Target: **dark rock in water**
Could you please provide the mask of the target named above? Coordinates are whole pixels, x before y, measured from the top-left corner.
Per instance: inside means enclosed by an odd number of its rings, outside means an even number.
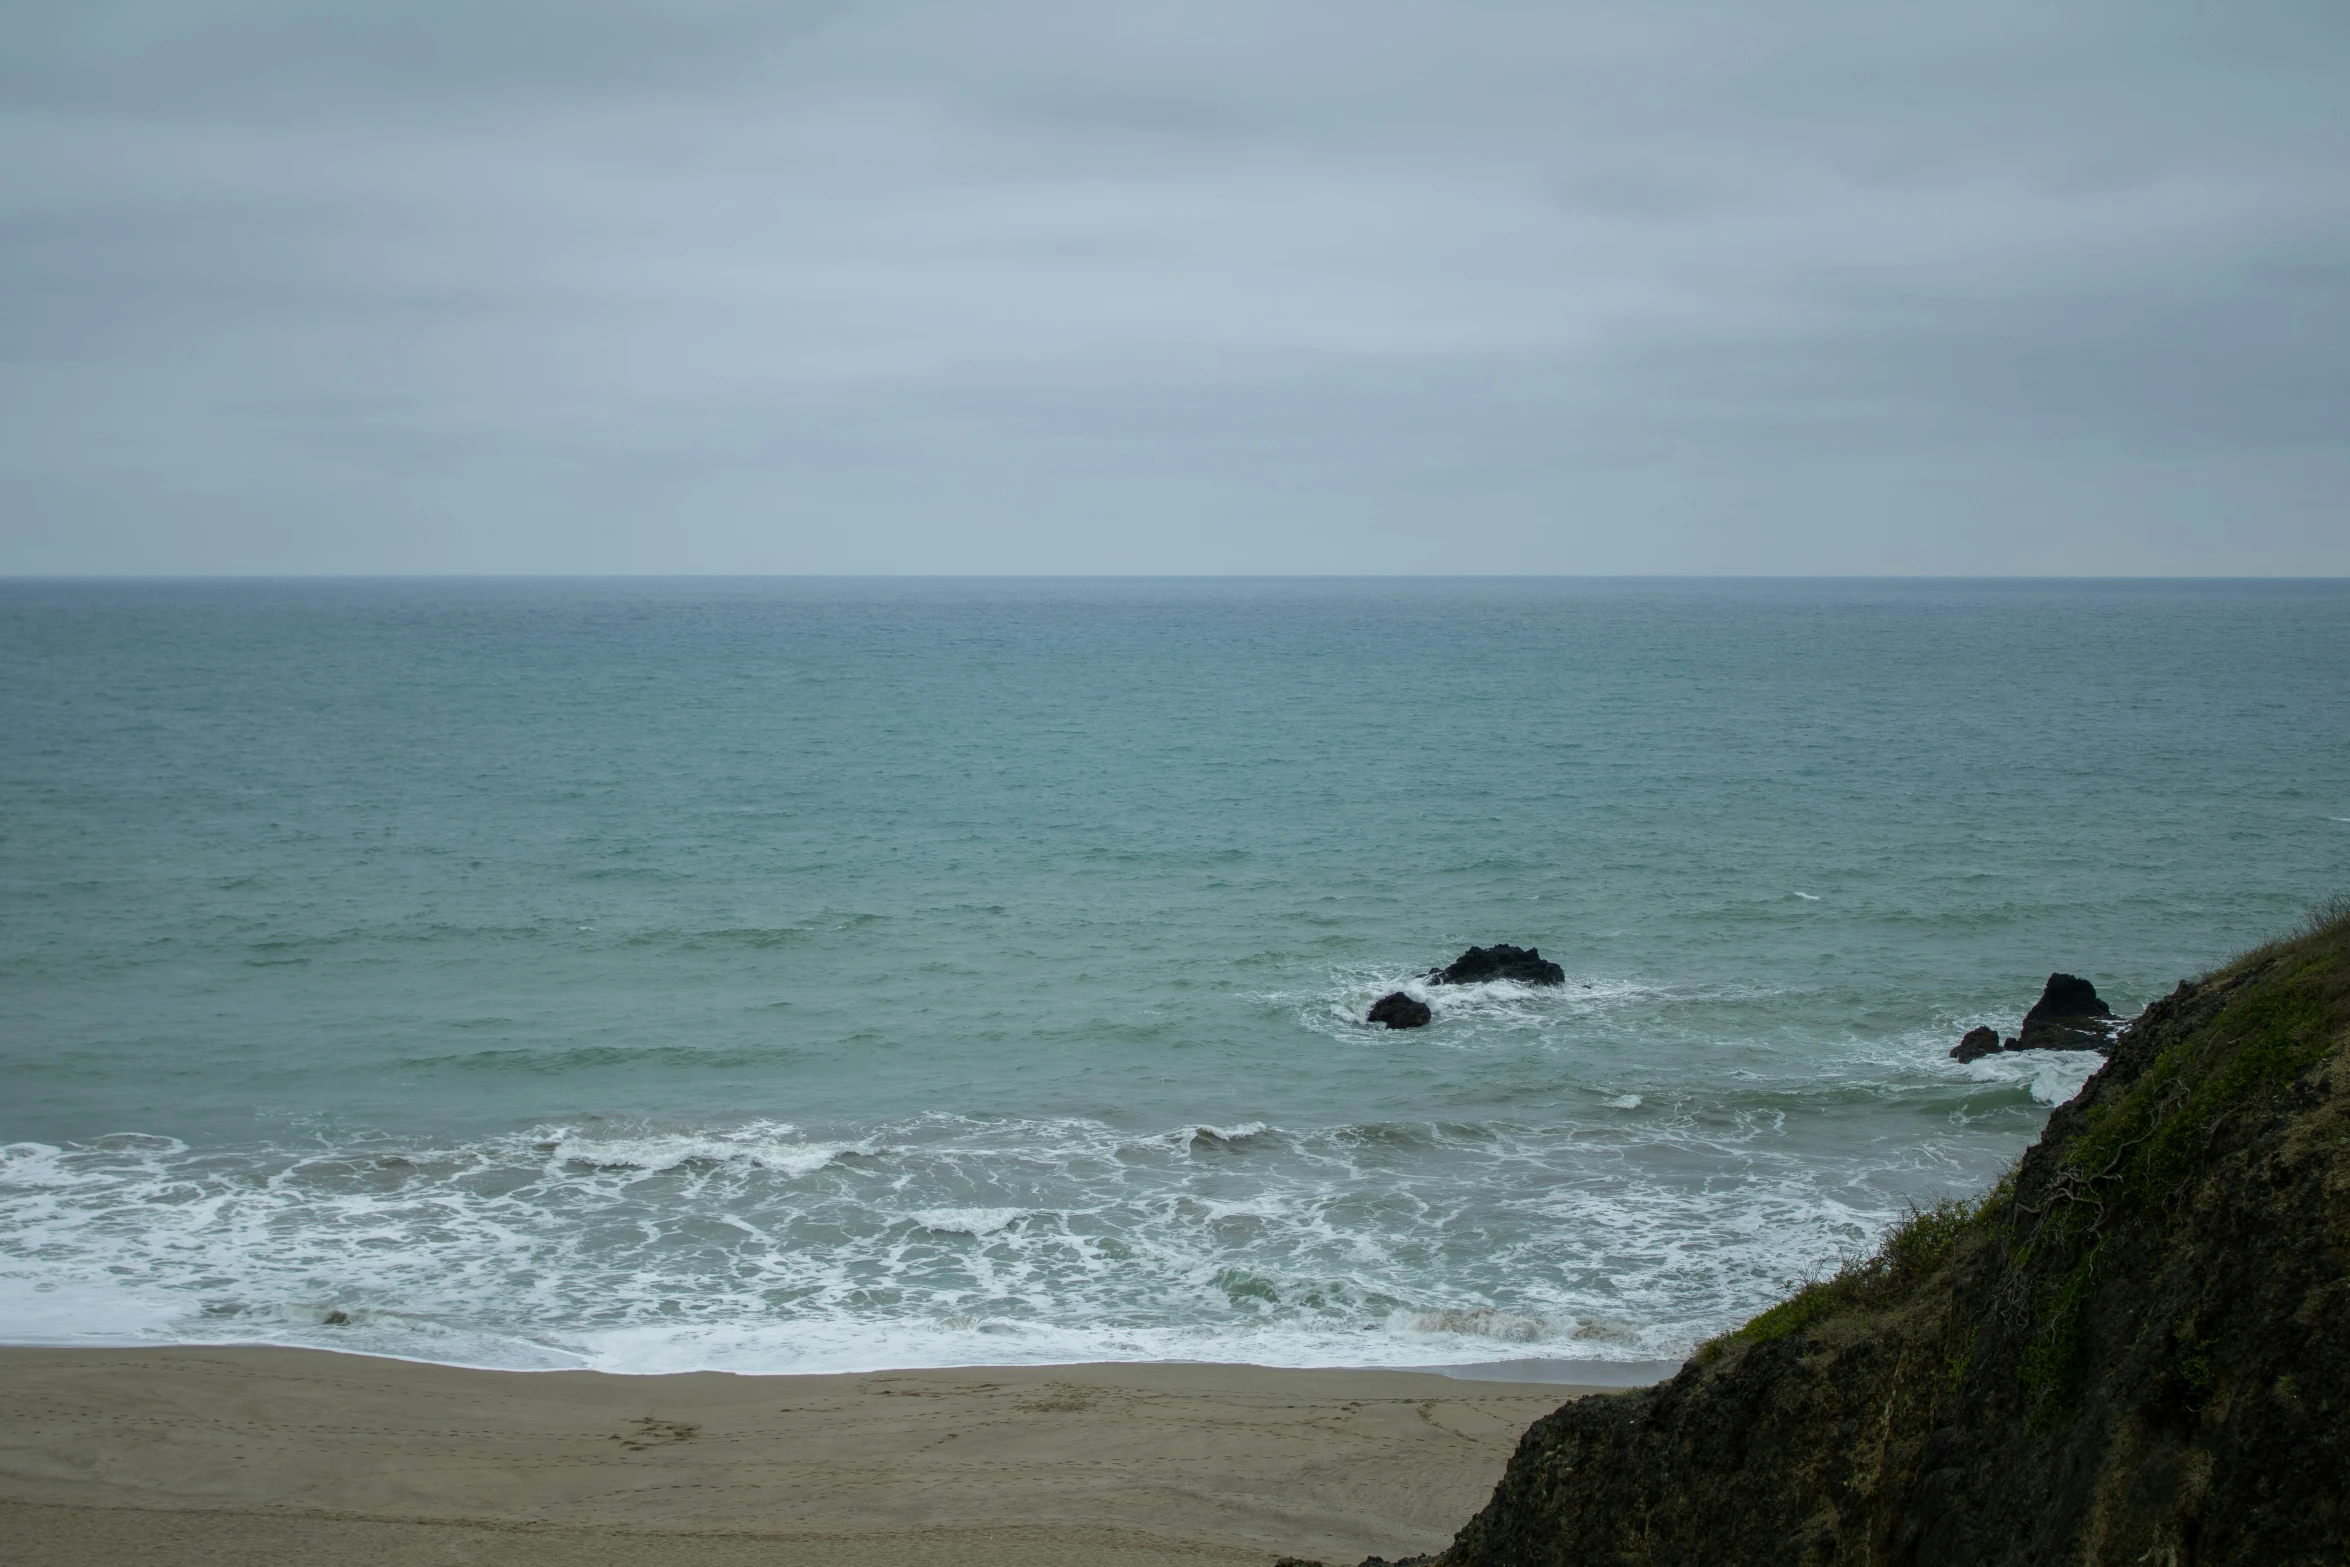
[[[1390,1029],[1409,1029],[1425,1026],[1432,1021],[1432,1010],[1428,1005],[1398,990],[1380,998],[1371,1008],[1366,1018],[1367,1023],[1383,1024]]]
[[[2050,976],[2042,995],[2026,1015],[2019,1036],[2001,1040],[1995,1031],[1985,1026],[1970,1030],[1949,1053],[1951,1058],[1965,1063],[1998,1052],[2030,1049],[2107,1051],[2118,1022],[2089,981],[2059,972]]]
[[[1562,985],[1566,977],[1562,966],[1542,958],[1536,948],[1519,948],[1506,943],[1489,947],[1472,947],[1446,968],[1430,971],[1429,978],[1437,983],[1462,984],[1507,980],[1533,985]]]
[[[2109,1047],[2115,1025],[2110,1007],[2102,1001],[2089,981],[2064,973],[2051,974],[2041,997],[2025,1016],[2018,1040],[2008,1048],[2069,1050],[2084,1049],[2103,1051]]]
[[[1965,1034],[1959,1044],[1949,1052],[1950,1058],[1962,1062],[1967,1062],[2002,1051],[2002,1042],[1997,1030],[1980,1025]]]
[[[329,1310],[322,1320],[322,1325],[333,1326],[342,1326],[349,1325],[351,1320],[348,1314],[339,1308]]]
[[[2043,994],[2024,1017],[2027,1024],[2040,1019],[2065,1019],[2087,1017],[2113,1017],[2110,1007],[2101,1000],[2091,982],[2068,974],[2052,973],[2044,987]]]

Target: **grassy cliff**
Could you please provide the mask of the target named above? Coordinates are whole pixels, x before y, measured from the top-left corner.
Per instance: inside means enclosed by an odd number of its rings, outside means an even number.
[[[1570,1564],[2280,1564],[2350,1562],[2350,908],[2337,906],[2297,937],[2260,949],[2156,1003],[2117,1040],[2108,1064],[2051,1121],[2013,1174],[1983,1198],[1914,1214],[1874,1256],[1807,1288],[1706,1348],[1670,1383],[1636,1395],[1579,1399],[1529,1429],[1491,1501],[1439,1559],[1447,1567],[1566,1567]]]

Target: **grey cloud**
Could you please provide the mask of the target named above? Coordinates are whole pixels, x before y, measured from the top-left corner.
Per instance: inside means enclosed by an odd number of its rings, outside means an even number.
[[[0,12],[0,570],[1417,570],[1461,559],[1447,533],[1474,528],[1503,570],[2350,570],[2336,508],[2350,388],[2350,138],[2337,113],[2350,43],[2330,6],[1616,6],[1288,0],[1241,4],[513,4],[100,4]]]

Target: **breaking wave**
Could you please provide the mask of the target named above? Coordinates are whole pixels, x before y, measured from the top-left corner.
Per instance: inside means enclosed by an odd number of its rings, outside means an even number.
[[[1834,1091],[1591,1095],[1588,1115],[1539,1123],[1492,1117],[1287,1128],[1261,1120],[1138,1131],[1091,1119],[927,1115],[858,1127],[809,1128],[766,1118],[719,1126],[552,1122],[485,1139],[437,1143],[374,1133],[293,1145],[210,1149],[140,1133],[0,1149],[0,1319],[18,1342],[292,1342],[486,1366],[821,1371],[912,1365],[1177,1358],[1284,1364],[1421,1365],[1490,1357],[1496,1345],[1595,1360],[1668,1360],[1737,1320],[1789,1281],[1865,1244],[1909,1202],[1994,1174],[1968,1122],[2076,1089],[2087,1064],[2071,1057],[1943,1070],[1910,1049],[1902,1078]],[[1887,1097],[1915,1099],[1919,1114],[1887,1125]],[[1469,1003],[1505,1008],[1548,1003],[1500,994]]]

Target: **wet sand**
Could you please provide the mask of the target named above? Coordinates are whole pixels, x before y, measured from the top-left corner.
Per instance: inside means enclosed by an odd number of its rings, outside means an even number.
[[[519,1567],[816,1562],[901,1567],[1080,1562],[1110,1567],[1269,1562],[1286,1554],[1343,1563],[1436,1550],[1483,1503],[1523,1428],[1586,1387],[1452,1379],[1432,1373],[1148,1364],[769,1377],[475,1371],[305,1350],[238,1347],[124,1350],[0,1348],[0,1530],[12,1567],[177,1563],[254,1567],[495,1562]]]

